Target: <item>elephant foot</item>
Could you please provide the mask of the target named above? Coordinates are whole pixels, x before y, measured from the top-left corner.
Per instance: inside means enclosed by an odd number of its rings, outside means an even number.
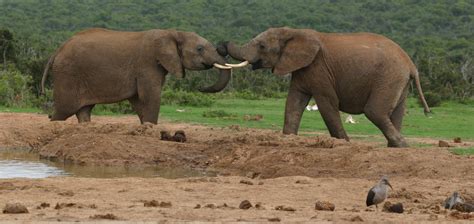
[[[399,141],[388,141],[387,147],[388,145],[388,147],[397,148],[405,148],[410,146],[404,141],[406,140],[401,140]]]

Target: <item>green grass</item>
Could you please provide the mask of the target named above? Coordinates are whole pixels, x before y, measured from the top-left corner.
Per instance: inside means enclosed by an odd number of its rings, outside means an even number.
[[[185,122],[216,126],[222,126],[239,125],[243,127],[271,129],[278,130],[282,129],[284,114],[285,99],[268,99],[256,100],[234,99],[223,98],[218,100],[214,105],[207,107],[198,107],[171,105],[162,105],[160,115],[160,119],[176,122]],[[474,104],[463,104],[452,102],[443,103],[440,107],[432,108],[433,113],[430,117],[426,117],[423,113],[423,109],[416,104],[416,99],[410,98],[408,104],[408,113],[404,118],[402,134],[408,137],[420,137],[439,138],[447,140],[451,140],[455,137],[459,137],[463,140],[474,140]],[[365,139],[369,138],[384,141],[382,133],[363,115],[353,115],[358,124],[343,124],[350,137],[354,139]],[[303,117],[300,128],[301,134],[314,135],[310,132],[320,132],[327,133],[326,127],[318,111],[305,111]],[[40,109],[30,108],[12,108],[0,107],[0,112],[40,112]],[[243,119],[245,115],[255,115],[258,114],[263,115],[263,119],[256,121]],[[232,115],[230,120],[228,116],[203,116],[203,114],[209,114],[209,111],[218,111],[218,112]],[[93,114],[110,115],[115,115],[95,110]],[[342,113],[342,119],[344,120],[348,114]],[[186,111],[177,113],[178,109]]]
[[[284,114],[285,99],[246,100],[240,99],[220,99],[213,106],[204,108],[166,105],[162,106],[160,116],[164,119],[179,122],[187,122],[220,126],[239,125],[243,127],[274,129],[282,129]],[[408,113],[404,118],[402,132],[404,136],[411,137],[422,137],[441,138],[450,140],[457,136],[465,140],[474,140],[474,105],[469,105],[451,102],[442,104],[440,107],[432,108],[433,113],[428,117],[424,115],[423,109],[416,104],[416,99],[409,99],[408,108]],[[343,124],[349,135],[354,138],[352,135],[372,135],[383,138],[381,132],[363,115],[353,115],[358,124]],[[311,132],[327,132],[326,127],[318,111],[305,111],[302,120],[300,127],[300,131]],[[228,113],[237,115],[237,119],[224,119],[201,116],[204,112],[210,110],[222,110]],[[263,115],[263,119],[259,121],[246,121],[242,118],[247,114],[259,114]],[[177,109],[184,109],[186,112],[176,112]],[[342,120],[346,118],[347,114],[342,113]]]
[[[457,155],[474,155],[474,148],[456,148],[451,150],[452,152],[453,153]]]

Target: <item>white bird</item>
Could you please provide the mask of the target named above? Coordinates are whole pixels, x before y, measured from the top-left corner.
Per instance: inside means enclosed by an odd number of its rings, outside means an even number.
[[[312,105],[307,105],[306,110],[311,111],[317,111],[319,109],[317,105],[316,104],[314,105],[310,106]]]
[[[377,205],[383,202],[388,196],[388,187],[389,187],[393,190],[392,186],[391,185],[388,180],[388,177],[384,175],[377,184],[370,189],[367,196],[366,203],[367,206],[375,205],[377,209],[378,209]]]
[[[350,115],[349,114],[345,121],[345,123],[349,123],[353,124],[358,123],[354,120],[356,119],[352,119],[354,118]]]

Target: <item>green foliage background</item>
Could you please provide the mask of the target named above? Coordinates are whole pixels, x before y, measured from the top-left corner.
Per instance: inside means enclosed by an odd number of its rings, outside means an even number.
[[[118,0],[109,1],[75,0],[0,0],[0,30],[7,30],[13,34],[13,41],[2,42],[8,35],[0,35],[0,53],[9,45],[6,57],[8,66],[0,65],[1,70],[11,70],[11,73],[1,72],[1,76],[17,72],[30,77],[26,79],[27,89],[34,95],[38,94],[42,71],[50,54],[64,41],[76,32],[89,27],[101,27],[120,30],[175,29],[195,32],[215,43],[222,40],[232,40],[241,44],[270,27],[287,26],[297,28],[311,28],[323,32],[372,32],[385,35],[400,44],[409,54],[418,66],[425,92],[435,95],[436,100],[447,100],[454,99],[463,101],[472,99],[474,92],[474,0],[449,0],[441,1],[419,0],[242,0],[138,0],[134,1]],[[226,91],[235,91],[244,96],[255,96],[275,97],[286,91],[288,80],[273,76],[267,71],[252,72],[245,69],[235,70],[233,81]],[[179,80],[169,77],[166,88],[193,91],[215,80],[218,72],[210,70],[199,72],[191,72],[185,80]],[[2,97],[0,104],[6,105]],[[0,57],[3,63],[3,53]]]

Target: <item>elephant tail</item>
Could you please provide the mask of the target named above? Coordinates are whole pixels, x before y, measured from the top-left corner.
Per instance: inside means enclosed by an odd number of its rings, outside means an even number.
[[[421,86],[419,76],[419,74],[415,67],[414,71],[411,72],[411,76],[415,81],[416,87],[418,91],[419,97],[422,103],[424,108],[424,112],[425,116],[428,116],[431,112],[431,111],[425,99]]]
[[[41,94],[44,95],[45,93],[45,84],[47,77],[49,69],[52,65],[56,56],[57,52],[56,52],[52,55],[51,55],[45,68],[43,74],[41,82]]]
[[[47,78],[48,72],[50,68],[53,64],[55,59],[58,54],[64,47],[72,38],[63,43],[50,57],[48,61],[44,70],[41,82],[41,95],[44,95],[45,93],[45,83]]]

